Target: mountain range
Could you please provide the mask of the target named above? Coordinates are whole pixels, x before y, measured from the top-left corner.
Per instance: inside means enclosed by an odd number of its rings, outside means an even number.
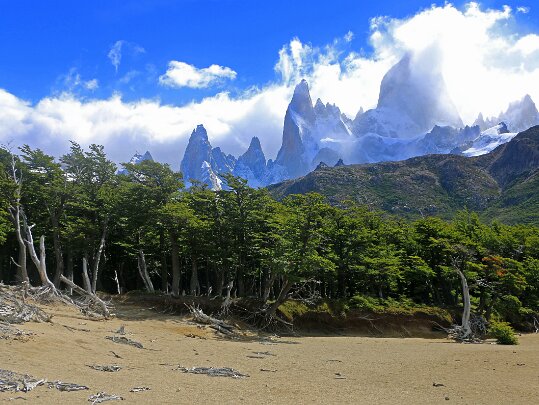
[[[211,146],[206,129],[201,123],[193,130],[180,165],[180,169],[188,187],[194,181],[205,183],[214,190],[224,187],[222,174],[229,173],[245,178],[251,187],[262,187],[307,175],[321,164],[328,166],[379,162],[404,160],[413,157],[434,154],[450,154],[464,156],[477,156],[482,155],[509,141],[519,132],[539,123],[539,113],[530,95],[525,95],[521,100],[510,103],[508,109],[497,117],[484,118],[481,113],[472,125],[465,125],[449,95],[441,72],[420,55],[407,54],[386,73],[381,83],[378,102],[376,108],[366,111],[360,110],[353,119],[346,117],[335,104],[324,103],[319,99],[313,104],[308,83],[304,80],[297,84],[284,118],[282,138],[282,144],[274,161],[266,158],[258,138],[254,135],[246,152],[238,157],[226,153],[219,148]]]
[[[291,194],[317,192],[327,197],[331,203],[338,204],[349,199],[399,216],[414,217],[433,215],[449,218],[457,211],[465,208],[482,213],[489,220],[496,219],[508,223],[521,222],[539,224],[539,125],[520,133],[508,142],[481,156],[468,157],[451,154],[419,156],[402,161],[332,167],[321,164],[313,171],[305,176],[267,187],[276,199],[281,199]]]

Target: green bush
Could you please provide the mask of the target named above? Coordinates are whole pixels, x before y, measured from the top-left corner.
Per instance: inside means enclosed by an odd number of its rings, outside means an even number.
[[[379,303],[378,299],[372,297],[361,295],[356,295],[350,299],[348,304],[349,308],[375,312],[384,308]]]
[[[518,345],[518,339],[512,327],[506,322],[502,322],[492,321],[489,327],[489,335],[494,338],[496,338],[499,344],[508,345]]]

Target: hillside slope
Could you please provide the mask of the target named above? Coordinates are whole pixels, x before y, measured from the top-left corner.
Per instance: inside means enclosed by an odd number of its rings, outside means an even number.
[[[303,177],[267,187],[276,199],[281,199],[291,194],[317,192],[327,197],[329,202],[336,204],[345,200],[353,200],[395,214],[410,217],[425,215],[436,215],[449,218],[458,210],[467,208],[510,223],[518,222],[539,223],[539,125],[522,132],[509,142],[482,156],[470,158],[452,155],[433,155],[418,157],[398,162],[386,162],[374,164],[331,167],[320,167]]]

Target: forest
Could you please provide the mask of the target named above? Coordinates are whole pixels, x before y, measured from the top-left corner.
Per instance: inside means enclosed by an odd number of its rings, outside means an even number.
[[[473,311],[488,320],[493,317],[517,325],[532,324],[539,309],[539,228],[528,225],[506,225],[496,222],[484,223],[471,211],[461,211],[450,222],[427,216],[414,221],[393,216],[350,201],[331,206],[319,194],[292,195],[278,202],[264,189],[251,189],[242,178],[224,175],[227,186],[224,191],[211,191],[204,184],[196,183],[186,190],[181,175],[168,165],[152,161],[124,165],[122,172],[108,159],[102,146],[92,144],[87,150],[72,142],[69,153],[57,159],[27,145],[16,152],[4,147],[0,151],[2,169],[0,173],[0,280],[7,285],[28,281],[34,286],[49,282],[60,288],[62,275],[92,293],[103,291],[114,294],[137,290],[175,295],[249,297],[270,304],[273,312],[288,298],[314,297],[342,302],[350,309],[389,305],[458,308],[462,302],[461,272],[467,278]]]

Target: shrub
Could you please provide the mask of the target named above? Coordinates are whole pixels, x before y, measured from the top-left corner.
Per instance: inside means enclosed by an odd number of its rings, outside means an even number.
[[[512,327],[506,322],[502,322],[492,321],[489,327],[489,335],[497,339],[498,344],[509,345],[514,345],[518,344],[518,339]]]
[[[349,307],[353,309],[357,309],[375,312],[384,308],[381,306],[376,298],[361,295],[357,295],[349,299]]]

